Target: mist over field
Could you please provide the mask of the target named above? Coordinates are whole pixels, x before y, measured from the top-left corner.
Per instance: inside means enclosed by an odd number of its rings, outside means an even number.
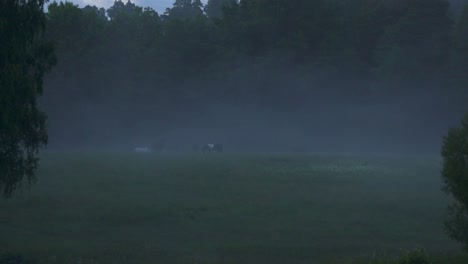
[[[27,257],[47,263],[72,263],[79,260],[86,263],[323,263],[375,263],[381,258],[388,258],[389,264],[391,259],[408,250],[422,249],[435,258],[438,263],[465,263],[467,256],[460,254],[460,246],[447,237],[442,224],[448,199],[440,190],[440,183],[438,159],[424,158],[380,158],[286,154],[161,155],[126,153],[49,153],[41,156],[42,163],[38,175],[40,182],[30,191],[19,194],[8,201],[0,200],[0,244],[5,251],[22,253]]]
[[[171,117],[158,117],[161,113],[156,113],[145,118],[146,112],[142,114],[122,112],[118,114],[127,115],[127,120],[122,117],[116,120],[113,112],[109,113],[107,109],[91,110],[86,108],[73,115],[67,113],[59,118],[71,118],[73,123],[62,128],[50,128],[50,150],[129,150],[137,146],[150,146],[156,142],[164,141],[164,152],[189,152],[193,144],[219,142],[224,143],[228,151],[293,152],[295,147],[301,147],[307,152],[315,153],[378,154],[409,154],[438,155],[443,135],[447,132],[447,128],[456,124],[456,120],[430,115],[431,109],[422,112],[420,108],[409,116],[404,114],[401,106],[353,107],[339,109],[326,106],[304,112],[280,111],[269,108],[211,105],[206,108],[202,107],[183,113],[172,113]],[[53,113],[50,118],[57,117]]]
[[[56,2],[26,1],[0,2],[0,191],[7,199],[0,199],[0,264],[85,263],[246,263],[468,264],[468,254],[462,247],[468,220],[468,210],[459,204],[465,202],[467,157],[468,105],[468,0],[176,0],[166,9],[161,8],[163,1],[88,1]],[[449,212],[455,220],[447,222]]]
[[[169,152],[190,151],[191,145],[213,142],[223,143],[231,151],[289,152],[299,148],[307,152],[419,154],[438,155],[443,135],[460,119],[466,109],[467,92],[464,88],[463,45],[456,45],[465,20],[462,2],[452,3],[437,0],[400,2],[338,1],[278,2],[247,1],[239,4],[228,1],[212,1],[204,7],[196,1],[189,5],[183,1],[176,1],[173,7],[162,14],[131,3],[116,3],[107,11],[93,7],[78,8],[70,3],[49,7],[48,34],[57,47],[59,63],[46,80],[46,87],[42,101],[49,118],[49,150],[99,149],[124,150],[164,141],[164,151]],[[228,16],[223,17],[221,3],[227,4]],[[310,15],[313,10],[321,10],[316,16]]]

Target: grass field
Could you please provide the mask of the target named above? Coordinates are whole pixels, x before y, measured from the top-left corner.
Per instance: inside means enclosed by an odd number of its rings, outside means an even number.
[[[462,249],[445,235],[443,224],[448,201],[446,195],[441,191],[440,160],[433,158],[360,157],[342,156],[281,155],[165,155],[126,153],[50,153],[43,154],[37,182],[29,192],[25,191],[8,200],[0,199],[0,250],[19,253],[40,263],[340,263],[357,259],[367,260],[375,256],[393,256],[404,250],[420,248],[434,256],[446,254],[458,255]]]

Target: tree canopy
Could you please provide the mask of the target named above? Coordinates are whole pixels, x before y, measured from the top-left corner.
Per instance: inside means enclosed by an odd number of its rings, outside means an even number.
[[[242,0],[238,1],[210,0],[204,7],[200,1],[177,0],[162,15],[149,8],[139,7],[136,3],[116,1],[109,9],[88,6],[81,8],[70,3],[50,4],[47,19],[47,37],[56,44],[60,62],[47,79],[49,89],[44,101],[52,120],[67,120],[82,113],[83,105],[87,105],[91,115],[99,113],[108,117],[116,132],[134,121],[129,113],[161,123],[179,118],[184,113],[203,108],[208,100],[224,104],[252,105],[294,112],[312,112],[325,101],[361,106],[363,102],[375,104],[403,100],[416,102],[428,97],[440,99],[439,115],[449,116],[464,109],[468,100],[465,45],[466,11],[455,19],[451,14],[451,6],[448,0],[297,0]],[[85,134],[84,126],[76,126],[70,133]],[[51,129],[59,129],[59,122],[53,122]],[[53,111],[67,107],[67,112]],[[103,134],[101,143],[108,139]]]
[[[452,128],[444,139],[442,150],[442,156],[444,160],[443,165],[442,176],[444,183],[444,190],[454,198],[454,203],[450,206],[449,217],[446,224],[450,236],[464,245],[466,250],[468,250],[468,115],[467,113],[463,119],[460,127]]]
[[[10,196],[16,188],[22,184],[24,176],[29,184],[35,181],[35,172],[38,162],[37,154],[39,149],[47,143],[46,116],[38,107],[38,97],[42,94],[44,74],[54,65],[55,59],[52,45],[43,39],[46,18],[43,9],[45,0],[8,0],[0,2],[0,146],[0,190],[5,196]]]

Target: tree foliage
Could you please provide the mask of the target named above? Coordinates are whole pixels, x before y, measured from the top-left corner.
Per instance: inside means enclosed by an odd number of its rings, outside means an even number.
[[[127,76],[131,79],[154,80],[164,84],[153,90],[170,89],[171,81],[180,82],[178,76],[182,73],[186,83],[194,77],[209,80],[213,75],[213,66],[217,75],[230,75],[231,71],[221,72],[220,69],[228,69],[232,62],[270,61],[279,59],[285,65],[289,63],[310,71],[320,69],[325,85],[332,86],[354,82],[360,87],[376,86],[385,87],[391,94],[398,95],[447,84],[447,80],[460,79],[464,72],[459,66],[466,60],[456,59],[463,55],[464,49],[454,38],[461,39],[463,33],[452,34],[455,28],[449,14],[449,2],[445,0],[386,0],[382,1],[362,0],[351,1],[343,0],[300,0],[296,1],[276,0],[210,0],[204,8],[200,0],[175,0],[172,7],[160,16],[154,10],[144,9],[129,1],[125,3],[117,1],[107,10],[108,20],[103,19],[103,9],[85,7],[89,12],[82,12],[80,8],[69,3],[51,4],[49,8],[50,38],[59,44],[59,50],[79,57],[69,62],[85,72],[90,71],[114,78],[114,74],[103,74],[118,64],[114,59],[119,58],[127,65],[126,69],[139,69],[134,78],[129,71],[118,76]],[[457,32],[463,32],[464,18],[457,24]],[[147,69],[148,77],[140,70],[142,66]],[[344,94],[355,94],[355,90],[347,90]],[[268,91],[275,93],[276,86]],[[212,91],[199,91],[206,94]],[[61,65],[68,67],[68,62]]]
[[[444,158],[442,176],[444,183],[444,190],[454,198],[454,202],[449,208],[449,218],[446,224],[449,233],[452,238],[464,244],[466,249],[468,250],[468,114],[466,114],[462,122],[460,127],[452,128],[444,139],[442,150],[442,157]]]
[[[239,2],[236,0],[209,0],[204,8],[206,15],[210,18],[218,19],[223,17],[223,9],[231,7],[231,6],[236,4]]]
[[[39,149],[47,143],[46,116],[38,107],[38,97],[42,94],[44,74],[51,68],[55,61],[52,45],[45,41],[43,36],[46,19],[43,9],[45,0],[6,0],[0,2],[0,192],[7,196],[11,195],[13,191],[21,185],[25,176],[29,185],[35,181],[35,172],[38,162],[37,154]]]
[[[203,6],[200,0],[175,0],[175,1],[172,8],[168,8],[163,16],[167,19],[191,19],[203,16]]]
[[[60,62],[48,79],[50,93],[44,98],[52,120],[68,120],[81,114],[83,105],[89,106],[90,113],[105,113],[114,120],[114,131],[123,131],[124,124],[134,122],[129,113],[161,123],[174,119],[187,108],[202,109],[205,102],[247,104],[290,111],[313,109],[325,101],[324,97],[360,107],[362,102],[387,103],[402,100],[417,102],[422,98],[432,97],[451,102],[439,108],[447,117],[465,107],[468,96],[467,83],[466,12],[457,20],[451,19],[448,0],[237,0],[209,0],[204,8],[199,0],[176,0],[162,15],[149,8],[143,8],[130,1],[115,1],[114,5],[106,10],[89,6],[82,8],[69,3],[51,4],[49,8],[47,35],[56,45]],[[87,134],[83,127],[78,125],[68,133]],[[67,107],[68,112],[54,110]],[[54,128],[61,122],[54,122],[50,124]]]

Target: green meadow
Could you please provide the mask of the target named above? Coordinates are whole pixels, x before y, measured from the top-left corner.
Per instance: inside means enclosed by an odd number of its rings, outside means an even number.
[[[449,263],[468,263],[460,247],[446,235],[443,224],[449,199],[441,190],[442,184],[440,176],[441,160],[437,158],[419,157],[385,157],[266,154],[236,155],[230,154],[186,155],[166,155],[135,153],[47,153],[42,155],[37,183],[28,191],[19,192],[11,199],[0,199],[0,251],[20,254],[34,263],[382,263],[375,260],[392,258],[407,250],[422,249],[441,263],[453,256],[460,260]]]

